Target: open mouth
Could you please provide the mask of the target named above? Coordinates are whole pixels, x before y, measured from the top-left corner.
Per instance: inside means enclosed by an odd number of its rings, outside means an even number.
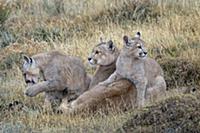
[[[27,86],[31,86],[37,83],[34,81],[26,81]]]
[[[34,83],[27,83],[27,85],[28,87],[34,85]]]
[[[139,57],[143,58],[147,57],[147,54],[143,53],[139,53]]]
[[[94,62],[90,61],[89,62],[90,65],[95,65]]]

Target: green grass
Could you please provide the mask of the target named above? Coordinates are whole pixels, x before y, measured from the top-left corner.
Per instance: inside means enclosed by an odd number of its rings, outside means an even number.
[[[100,36],[107,40],[111,38],[120,49],[122,46],[122,39],[123,35],[127,35],[134,36],[135,32],[139,31],[142,33],[142,37],[146,42],[149,53],[152,58],[161,57],[159,61],[162,65],[166,74],[166,78],[169,83],[170,88],[178,88],[181,86],[191,87],[200,85],[200,81],[198,76],[199,72],[200,52],[200,4],[199,0],[160,0],[144,0],[137,2],[130,0],[56,0],[50,1],[46,0],[23,0],[19,1],[0,2],[0,19],[1,23],[0,34],[0,130],[7,132],[22,131],[32,131],[55,132],[59,130],[69,132],[113,132],[121,126],[135,111],[121,112],[109,112],[107,115],[99,113],[85,117],[80,115],[74,116],[69,116],[47,113],[42,110],[43,94],[33,98],[24,96],[25,85],[20,68],[21,68],[20,55],[23,53],[30,55],[54,49],[63,51],[70,55],[77,55],[83,59],[87,68],[88,72],[93,72],[87,64],[87,57],[94,45],[98,44]],[[22,110],[9,110],[9,104],[15,101],[22,102],[24,106]],[[188,78],[187,72],[194,70],[194,76],[190,74]],[[179,60],[180,66],[185,66],[187,68],[176,67],[176,64]],[[195,77],[195,81],[190,82],[189,78]],[[182,70],[180,75],[179,76],[179,68]],[[185,81],[191,83],[186,85]],[[6,13],[1,11],[6,9]],[[182,65],[185,61],[187,65]]]

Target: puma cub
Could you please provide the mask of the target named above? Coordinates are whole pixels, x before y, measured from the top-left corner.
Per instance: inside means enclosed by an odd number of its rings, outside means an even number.
[[[161,94],[165,94],[166,88],[166,84],[165,82],[162,68],[160,66],[154,59],[147,57],[147,52],[145,48],[144,49],[145,42],[141,39],[140,32],[138,32],[135,36],[134,38],[129,38],[131,37],[125,36],[123,37],[124,45],[122,50],[121,51],[116,63],[116,70],[108,79],[103,82],[100,83],[100,85],[107,85],[113,82],[123,78],[129,79],[136,87],[137,89],[137,103],[139,107],[140,107],[144,106],[145,100],[147,97],[145,96],[151,96],[151,94],[159,93],[161,96]]]
[[[91,80],[89,87],[90,88],[94,87],[96,85],[100,82],[101,82],[105,80],[115,71],[116,67],[116,61],[119,54],[119,52],[118,48],[114,45],[112,40],[110,40],[107,42],[103,41],[100,37],[100,43],[95,46],[92,51],[88,58],[88,61],[90,65],[95,66],[97,67],[95,72]]]
[[[79,58],[70,56],[68,56],[60,52],[56,51],[52,51],[50,52],[37,54],[31,57],[25,56],[24,57],[23,69],[22,69],[25,81],[28,85],[28,86],[25,93],[26,95],[31,97],[35,96],[40,93],[45,92],[45,104],[50,104],[56,99],[62,100],[62,99],[68,97],[66,98],[70,101],[75,99],[81,94],[88,89],[89,84],[90,80],[85,71],[84,66],[82,62]],[[40,77],[40,73],[42,73],[43,77],[43,81],[39,82],[38,78]]]
[[[97,84],[107,79],[116,69],[116,61],[118,57],[119,53],[118,49],[115,45],[112,40],[108,41],[102,41],[102,39],[100,39],[100,43],[94,46],[93,50],[88,58],[89,64],[93,65],[91,66],[96,66],[96,70],[93,77],[91,79],[89,90],[80,95],[78,98],[73,101],[69,103],[67,102],[63,102],[59,108],[61,110],[66,113],[81,111],[86,110],[93,110],[93,111],[99,108],[104,108],[108,106],[106,105],[113,105],[111,106],[117,108],[126,109],[131,108],[135,106],[136,96],[136,91],[135,87],[130,81],[126,79],[122,79],[115,82],[114,82],[108,86],[100,86]]]

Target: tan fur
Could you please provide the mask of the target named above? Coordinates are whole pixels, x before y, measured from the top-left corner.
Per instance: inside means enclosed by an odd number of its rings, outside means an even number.
[[[35,96],[41,92],[45,92],[46,97],[45,98],[45,104],[50,104],[53,100],[58,99],[62,100],[65,96],[68,100],[68,101],[72,100],[76,98],[85,91],[86,91],[89,85],[90,80],[87,76],[82,62],[79,58],[66,55],[57,51],[53,51],[51,52],[43,53],[35,55],[30,58],[26,56],[25,61],[23,67],[23,71],[25,78],[26,82],[31,84],[26,90],[25,94],[28,96]],[[39,76],[39,72],[40,70],[43,76],[44,80],[45,81],[39,82],[36,80]]]
[[[117,58],[119,54],[119,50],[117,48],[113,43],[111,40],[107,42],[101,42],[94,47],[89,57],[88,56],[88,61],[92,66],[96,66],[97,68],[92,78],[90,83],[89,88],[91,88],[98,84],[100,82],[105,80],[115,71],[116,67],[115,63],[116,63]],[[105,57],[107,58],[104,58]]]
[[[105,81],[99,84],[102,85],[107,85],[113,82],[123,78],[127,78],[128,79],[134,83],[137,89],[137,102],[140,107],[144,106],[145,101],[145,97],[148,98],[153,98],[154,95],[158,95],[165,94],[166,88],[166,84],[163,76],[163,72],[160,66],[155,60],[145,56],[147,53],[144,47],[144,41],[138,36],[134,38],[130,39],[129,37],[125,36],[124,37],[124,46],[117,60],[116,65],[116,71]]]
[[[112,105],[110,106],[115,108],[113,109],[127,109],[134,108],[136,104],[135,105],[136,99],[136,90],[134,86],[133,86],[131,82],[125,79],[121,79],[121,80],[114,82],[108,86],[98,86],[98,85],[89,90],[85,92],[76,99],[69,104],[62,103],[60,107],[58,108],[61,110],[65,113],[74,113],[81,112],[85,110],[93,111],[101,108],[105,108],[108,105]]]
[[[85,92],[76,99],[69,104],[64,102],[61,105],[59,109],[66,113],[71,112],[81,111],[87,109],[91,110],[95,110],[105,106],[110,105],[113,107],[121,109],[125,109],[127,108],[134,107],[135,104],[136,90],[132,83],[126,79],[115,82],[108,86],[98,86],[97,84],[105,80],[115,71],[116,67],[116,61],[119,54],[119,52],[117,48],[111,41],[107,42],[102,42],[94,47],[88,59],[89,63],[93,65],[97,66],[97,68],[94,75],[91,80],[90,85],[90,90]],[[106,56],[106,58],[102,58],[102,56]],[[112,46],[108,46],[112,44]]]

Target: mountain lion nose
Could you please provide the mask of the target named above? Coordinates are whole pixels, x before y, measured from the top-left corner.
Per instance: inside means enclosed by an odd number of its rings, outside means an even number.
[[[88,61],[89,61],[93,58],[91,58],[89,56]]]
[[[31,80],[25,80],[26,84],[31,83]]]

